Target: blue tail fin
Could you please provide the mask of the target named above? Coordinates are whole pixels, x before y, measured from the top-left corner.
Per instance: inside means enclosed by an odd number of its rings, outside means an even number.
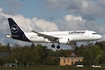
[[[12,18],[8,18],[8,20],[11,32],[12,35],[23,35],[24,33],[16,23]]]
[[[24,41],[29,41],[25,35],[23,31],[16,23],[12,18],[8,18],[8,20],[11,32],[12,35],[11,35],[13,39],[16,39]]]

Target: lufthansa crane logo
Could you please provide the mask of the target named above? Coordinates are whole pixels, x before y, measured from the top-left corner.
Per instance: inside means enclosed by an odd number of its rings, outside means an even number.
[[[13,33],[17,33],[19,29],[20,28],[16,25],[12,25],[11,30]]]

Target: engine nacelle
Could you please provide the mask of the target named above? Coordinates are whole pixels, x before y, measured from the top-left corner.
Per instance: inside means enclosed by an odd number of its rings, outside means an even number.
[[[65,44],[69,43],[69,39],[67,38],[62,38],[64,39],[59,39],[59,43]]]
[[[45,42],[50,43],[48,42],[52,42],[50,41],[46,38],[45,37]]]

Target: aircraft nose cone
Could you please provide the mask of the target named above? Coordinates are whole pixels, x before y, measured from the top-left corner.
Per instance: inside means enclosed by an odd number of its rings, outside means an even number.
[[[101,39],[102,37],[103,36],[99,35],[98,38]]]

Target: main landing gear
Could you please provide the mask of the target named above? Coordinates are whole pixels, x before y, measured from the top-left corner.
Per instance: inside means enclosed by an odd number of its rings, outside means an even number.
[[[55,48],[55,45],[53,44],[50,46],[53,48]]]
[[[60,49],[60,47],[59,42],[56,48],[59,49]],[[55,48],[55,45],[53,44],[50,46],[53,48]]]

